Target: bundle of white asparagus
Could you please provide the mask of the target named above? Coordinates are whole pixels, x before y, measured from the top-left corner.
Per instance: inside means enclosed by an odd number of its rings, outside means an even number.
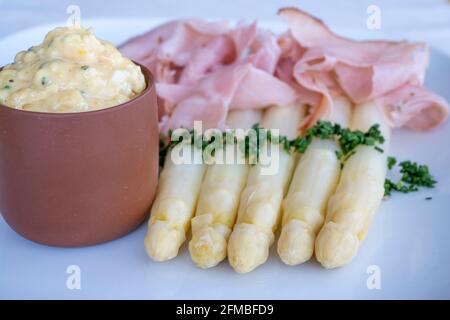
[[[345,127],[366,131],[374,124],[379,124],[381,133],[385,137],[384,152],[379,152],[372,146],[359,145],[346,162],[341,173],[341,162],[336,156],[339,146],[337,141],[314,138],[304,154],[300,158],[294,153],[286,152],[279,143],[265,141],[259,148],[272,151],[265,160],[250,166],[241,149],[233,144],[226,144],[222,151],[236,153],[235,160],[240,159],[239,163],[191,164],[175,164],[168,154],[160,179],[158,192],[153,207],[145,243],[149,256],[158,261],[168,260],[176,256],[185,239],[191,221],[192,237],[188,249],[195,264],[202,268],[214,267],[228,256],[229,263],[237,272],[244,273],[251,271],[266,261],[280,220],[282,228],[277,250],[283,262],[290,265],[300,264],[310,259],[314,252],[319,262],[327,269],[347,264],[355,254],[369,227],[371,219],[383,197],[386,166],[386,154],[389,141],[389,129],[382,113],[375,104],[369,103],[355,107],[353,113],[349,100],[342,96],[334,97],[335,111],[329,120]],[[262,127],[269,129],[280,129],[279,134],[290,139],[297,138],[297,129],[305,115],[305,106],[273,106],[266,109],[262,118]],[[230,128],[249,128],[261,120],[261,111],[254,110],[230,111],[227,122]],[[177,144],[171,152],[189,152],[200,158],[202,150],[190,144]],[[277,151],[277,168],[270,174],[263,174],[269,165],[266,160],[273,160]]]

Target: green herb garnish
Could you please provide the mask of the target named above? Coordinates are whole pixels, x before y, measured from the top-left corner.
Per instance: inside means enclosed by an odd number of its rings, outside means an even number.
[[[290,153],[291,151],[291,142],[286,136],[274,135],[273,131],[265,129],[266,128],[261,127],[259,123],[255,123],[252,127],[256,134],[256,144],[251,141],[253,139],[249,139],[244,140],[246,144],[248,144],[245,154],[249,156],[254,155],[259,159],[259,151],[262,146],[264,142],[273,143],[281,145],[285,152]]]
[[[7,85],[4,86],[3,89],[11,89],[11,86],[7,84]]]
[[[430,173],[428,166],[418,164],[414,162],[408,161],[404,161],[399,164],[400,168],[401,166],[400,172],[402,175],[402,181],[411,184],[421,187],[433,188],[436,183],[436,181]]]
[[[216,146],[221,147],[227,144],[238,143],[241,150],[250,164],[258,163],[261,146],[266,142],[280,144],[287,153],[294,151],[300,153],[304,153],[311,143],[314,138],[337,141],[340,147],[336,152],[336,156],[341,162],[341,169],[347,159],[356,153],[356,148],[361,145],[370,146],[381,153],[385,151],[378,146],[386,141],[380,132],[378,123],[365,132],[358,130],[353,131],[347,128],[342,128],[337,124],[333,124],[327,121],[318,121],[316,125],[306,131],[304,136],[290,140],[285,136],[273,135],[272,131],[266,129],[262,127],[257,123],[252,126],[252,134],[257,136],[252,138],[250,134],[245,135],[242,139],[238,139],[234,131],[222,132],[222,139],[218,139],[221,135],[214,135],[210,137],[196,133],[193,129],[189,130],[186,134],[191,143],[203,151],[209,146],[214,143],[220,143]],[[433,188],[436,182],[426,165],[422,165],[409,161],[404,161],[399,163],[401,178],[396,182],[389,179],[385,179],[384,190],[385,188],[385,196],[390,196],[392,192],[408,193],[417,191],[422,187]],[[183,136],[174,136],[173,131],[169,131],[169,136],[160,140],[160,166],[162,167],[166,156],[169,150],[182,141],[184,141]],[[395,157],[387,157],[387,166],[389,170],[393,169],[396,165],[397,161]],[[426,201],[432,198],[427,196]]]
[[[319,138],[324,140],[327,139],[333,139],[341,133],[341,127],[337,124],[333,124],[327,121],[317,121],[316,125],[307,130],[304,137],[298,137],[291,141],[291,145],[295,151],[300,153],[304,153],[312,142],[313,138]],[[337,155],[338,159],[341,156]]]
[[[85,71],[85,70],[89,69],[89,66],[85,65],[81,66],[81,69]]]
[[[47,76],[46,78],[45,76],[41,78],[41,85],[45,86],[46,84],[47,86],[48,82]]]
[[[374,146],[374,149],[379,152],[382,153],[384,153],[384,150],[378,146]]]
[[[373,146],[378,152],[385,152],[376,144],[381,144],[385,141],[379,129],[379,125],[377,124],[371,127],[366,133],[359,130],[351,130],[347,128],[343,128],[338,124],[333,124],[328,121],[318,121],[316,125],[309,129],[307,131],[304,137],[299,137],[291,141],[291,147],[293,147],[296,152],[303,153],[306,151],[314,138],[334,140],[338,141],[341,150],[336,152],[337,158],[343,162],[353,155],[357,146],[362,145]]]
[[[345,155],[351,154],[353,150],[355,150],[357,146],[361,145],[372,146],[378,151],[382,152],[382,149],[376,145],[377,143],[382,144],[385,140],[381,133],[379,129],[379,124],[375,124],[367,132],[363,132],[359,130],[355,130],[353,131],[347,128],[341,130],[339,139],[339,143],[343,153]]]
[[[377,144],[385,141],[379,129],[379,125],[372,126],[366,133],[358,130],[343,129],[340,125],[332,123],[328,121],[318,121],[316,125],[307,130],[304,136],[290,140],[285,136],[274,135],[273,132],[262,127],[257,123],[252,126],[253,133],[257,136],[252,138],[247,134],[240,142],[234,135],[229,136],[223,131],[222,144],[239,142],[242,151],[251,164],[255,164],[259,159],[260,148],[265,142],[276,143],[282,146],[283,150],[289,153],[293,151],[300,153],[304,153],[315,138],[326,140],[334,140],[338,141],[341,150],[336,152],[336,156],[341,162],[341,166],[351,156],[355,153],[355,148],[360,145],[373,146],[377,151],[384,152]],[[212,143],[217,143],[220,141],[214,137],[208,137],[195,133],[192,128],[189,132],[192,142],[196,147],[204,149]],[[181,137],[175,137],[175,139],[171,139],[164,148],[164,152],[181,142]],[[168,137],[172,137],[172,130]]]

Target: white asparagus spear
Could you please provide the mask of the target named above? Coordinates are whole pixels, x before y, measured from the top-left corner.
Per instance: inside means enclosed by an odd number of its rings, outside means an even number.
[[[372,102],[354,107],[351,125],[352,129],[358,129],[366,132],[373,124],[380,123],[380,130],[385,139],[385,143],[380,147],[384,149],[383,153],[376,150],[371,146],[357,146],[355,154],[350,157],[344,165],[336,191],[329,201],[325,223],[318,235],[315,245],[315,254],[318,261],[326,268],[333,268],[342,266],[350,262],[355,255],[362,241],[366,235],[372,219],[383,198],[384,192],[384,184],[386,172],[386,160],[389,143],[390,131],[383,112]]]
[[[204,174],[206,166],[202,161],[200,164],[195,163],[183,164],[174,163],[169,152],[165,161],[164,167],[159,178],[158,189],[154,203],[151,210],[151,215],[148,225],[148,230],[144,243],[148,255],[156,261],[165,261],[173,258],[177,256],[180,246],[184,243],[189,226],[190,220],[193,216],[201,184]],[[201,159],[202,150],[190,144],[181,143],[177,145],[172,149],[171,153],[180,154],[185,152],[193,154],[193,158]]]
[[[272,175],[265,175],[261,163],[251,167],[246,186],[241,195],[237,221],[234,227],[228,243],[228,257],[230,265],[239,273],[245,273],[253,270],[267,260],[269,249],[274,239],[274,233],[279,222],[281,202],[288,186],[294,165],[294,158],[280,147],[278,154],[278,170]],[[304,106],[291,106],[287,107],[273,106],[265,112],[262,122],[263,127],[280,129],[280,135],[285,135],[291,139],[297,136],[297,129],[304,114]],[[270,148],[276,149],[275,145]]]
[[[278,241],[277,251],[282,261],[289,265],[297,265],[309,260],[313,254],[315,239],[324,221],[326,212],[326,206],[329,198],[336,188],[340,172],[340,162],[337,158],[336,153],[339,148],[337,141],[314,139],[299,161],[291,182],[288,193],[282,203],[283,214],[281,235]],[[334,114],[329,118],[331,122],[337,123],[346,128],[350,120],[351,104],[347,98],[340,96],[334,98]]]
[[[234,152],[236,161],[239,157],[241,162],[235,163],[213,164],[208,167],[201,188],[195,217],[191,220],[192,232],[192,238],[189,244],[189,249],[191,257],[197,266],[204,268],[209,268],[214,266],[221,262],[226,256],[227,242],[236,218],[240,194],[245,185],[247,178],[249,169],[249,165],[245,163],[244,155],[238,146],[229,144],[225,146],[225,152]],[[249,110],[234,110],[229,112],[227,122],[228,127],[235,129],[249,129],[253,125],[260,122],[261,118],[261,110],[247,109]]]

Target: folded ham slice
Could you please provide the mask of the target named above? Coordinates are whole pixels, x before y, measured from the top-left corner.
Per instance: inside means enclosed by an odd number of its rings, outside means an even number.
[[[429,52],[427,46],[422,43],[415,43],[380,41],[354,41],[336,35],[321,21],[296,8],[285,8],[280,10],[279,14],[289,25],[290,33],[284,35],[278,40],[287,44],[294,39],[303,52],[293,64],[292,55],[281,56],[277,73],[281,75],[291,72],[298,84],[304,88],[309,97],[313,91],[321,96],[319,103],[315,105],[310,117],[306,125],[310,126],[319,118],[329,116],[333,110],[331,95],[336,92],[342,91],[346,94],[357,104],[374,99],[383,106],[393,127],[406,126],[413,129],[422,130],[430,129],[437,126],[447,118],[449,106],[445,100],[422,87],[429,58]]]
[[[423,87],[406,84],[406,85],[396,89],[389,93],[376,99],[376,102],[384,107],[392,126],[410,128],[416,130],[427,130],[435,127],[447,118],[448,114],[448,103],[444,98],[430,91]]]
[[[192,20],[170,22],[140,36],[131,39],[119,47],[121,52],[136,61],[147,66],[154,74],[157,93],[164,107],[162,113],[168,115],[159,126],[164,131],[179,127],[192,127],[193,120],[202,120],[204,128],[213,127],[224,128],[228,110],[235,108],[262,108],[272,104],[292,104],[297,100],[298,94],[295,89],[273,75],[278,62],[281,51],[276,38],[271,32],[257,29],[256,23],[245,24],[240,23],[233,27],[224,22],[209,22]]]
[[[209,68],[223,61],[230,55],[237,55],[237,48],[245,46],[248,38],[253,36],[256,32],[256,26],[243,27],[239,34],[231,34],[232,29],[228,22],[208,22],[200,20],[176,20],[162,25],[144,34],[130,39],[119,47],[120,51],[128,57],[146,66],[152,71],[156,82],[171,83],[179,82],[180,77],[187,82],[200,76]],[[186,75],[182,75],[182,71],[186,71]]]

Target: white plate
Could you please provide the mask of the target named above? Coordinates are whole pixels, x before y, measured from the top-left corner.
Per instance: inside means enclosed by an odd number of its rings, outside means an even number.
[[[53,248],[33,243],[15,234],[0,216],[0,298],[61,298],[65,299],[92,298],[179,299],[327,299],[331,298],[348,299],[413,298],[450,298],[450,231],[450,149],[447,141],[450,137],[450,123],[430,133],[419,133],[396,129],[392,139],[391,153],[401,159],[411,159],[428,164],[439,181],[437,188],[408,195],[397,195],[382,204],[375,218],[369,233],[356,257],[350,265],[334,270],[324,270],[314,260],[295,268],[284,265],[273,251],[266,264],[247,275],[236,274],[225,261],[216,268],[204,271],[193,266],[185,246],[177,259],[163,263],[157,263],[150,260],[145,253],[143,242],[146,226],[142,226],[127,236],[112,242],[87,248],[73,249]],[[98,36],[118,43],[157,24],[162,20],[88,20],[85,25],[93,25]],[[51,26],[44,26],[12,35],[0,41],[0,66],[11,61],[15,52],[39,42]],[[450,84],[447,79],[450,72],[450,58],[433,50],[426,85],[450,100]],[[81,290],[69,290],[66,285],[67,277],[66,271],[69,265],[78,265],[81,271]],[[368,289],[367,282],[372,265],[380,271],[380,289]],[[284,26],[276,24],[265,24],[277,31],[283,30]],[[428,196],[434,197],[431,201],[424,200]]]

